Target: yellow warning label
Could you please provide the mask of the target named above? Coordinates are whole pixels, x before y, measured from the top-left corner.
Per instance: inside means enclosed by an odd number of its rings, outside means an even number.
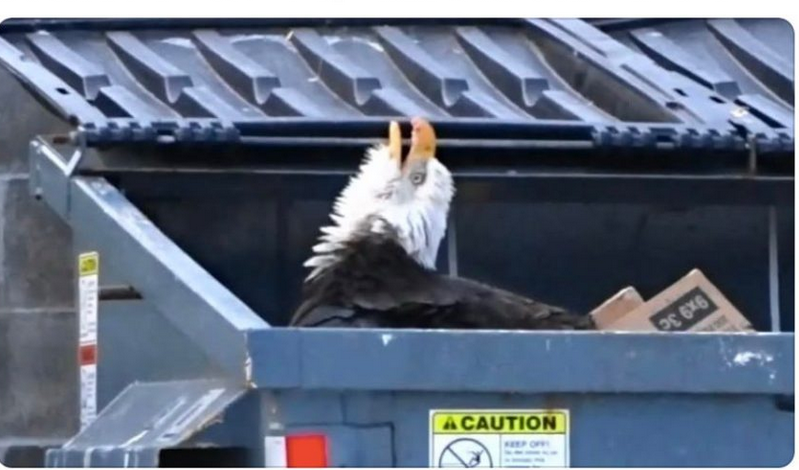
[[[535,409],[431,409],[429,413],[429,466],[440,468],[473,468],[482,467],[505,468],[539,468],[568,467],[570,460],[570,413],[568,409],[539,408]]]
[[[78,265],[79,269],[79,275],[81,276],[94,275],[98,274],[99,268],[99,254],[96,252],[87,252],[79,255]]]
[[[558,411],[513,412],[502,413],[492,412],[437,412],[433,413],[433,432],[437,434],[484,434],[488,433],[499,434],[566,434],[568,417],[566,413]]]

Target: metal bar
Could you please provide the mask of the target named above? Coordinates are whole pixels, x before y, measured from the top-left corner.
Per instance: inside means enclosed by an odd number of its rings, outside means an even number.
[[[67,176],[72,168],[68,161],[57,153],[52,151],[41,139],[32,140],[29,147],[30,175],[30,189],[32,196],[44,198],[59,216],[66,219],[69,205],[68,196],[69,191],[68,187],[69,181]]]
[[[451,276],[458,276],[458,263],[457,240],[457,226],[455,214],[455,208],[453,204],[448,216],[447,237],[448,274]]]
[[[744,151],[744,142],[731,128],[729,132],[721,132],[706,125],[694,124],[641,122],[636,124],[635,136],[622,128],[616,128],[616,135],[602,135],[608,133],[607,126],[581,122],[544,119],[529,121],[468,117],[442,120],[432,117],[431,121],[442,139],[464,138],[470,141],[488,141],[481,145],[490,144],[490,140],[537,140],[556,144],[564,141],[587,143],[590,147],[630,149],[630,141],[651,148],[687,148]],[[306,137],[311,134],[316,138],[339,137],[343,139],[368,137],[383,139],[388,119],[375,117],[346,118],[339,120],[320,120],[316,117],[294,116],[271,117],[267,120],[234,120],[222,122],[217,119],[193,116],[178,120],[158,121],[148,123],[156,133],[183,135],[188,128],[218,125],[232,126],[241,137]],[[138,119],[113,117],[107,119],[107,127],[87,126],[87,141],[91,144],[128,142],[131,138],[124,132],[127,128],[142,125]],[[193,136],[195,142],[202,143],[216,143],[204,137]],[[289,91],[281,88],[272,92]],[[192,136],[182,136],[186,139]]]
[[[440,138],[451,138],[451,134],[458,134],[471,139],[494,138],[512,139],[521,136],[531,139],[549,137],[554,139],[571,140],[592,140],[593,125],[580,122],[567,122],[552,120],[523,121],[519,120],[499,120],[492,117],[460,117],[456,120],[431,118],[430,121]],[[319,137],[332,136],[369,136],[377,138],[384,138],[385,130],[390,119],[383,117],[363,117],[332,120],[286,117],[274,118],[269,121],[242,121],[233,123],[243,135],[282,136],[308,136],[310,130],[314,130],[314,135]],[[665,124],[656,122],[640,124],[662,128]],[[669,128],[688,128],[684,125],[675,124]],[[698,130],[702,130],[702,126],[693,126]],[[401,123],[407,119],[399,118]]]
[[[511,175],[499,169],[494,172],[453,168],[459,192],[457,198],[460,203],[487,201],[585,202],[588,194],[592,203],[621,203],[718,204],[728,206],[793,205],[793,178],[730,177],[720,178],[671,175],[600,175],[530,172],[519,172]],[[207,193],[203,188],[212,183],[219,195],[248,194],[265,197],[283,192],[287,197],[308,200],[330,200],[340,191],[345,179],[352,171],[339,168],[291,170],[283,168],[231,171],[198,170],[190,172],[151,171],[103,172],[99,174],[113,174],[120,184],[131,196],[153,198],[174,196],[189,197],[206,197]]]
[[[141,294],[135,290],[132,286],[100,286],[99,293],[99,300],[102,301],[138,300],[142,299]]]
[[[440,120],[434,117],[430,121],[442,139],[463,137],[473,140],[501,139],[506,140],[541,140],[547,142],[572,141],[594,143],[597,126],[576,121],[566,122],[553,120],[515,121],[481,118],[462,117],[457,120]],[[233,120],[224,124],[234,127],[242,137],[306,137],[311,135],[315,138],[337,137],[344,138],[366,138],[383,139],[389,119],[374,117],[346,118],[339,120],[322,120],[314,117],[294,116],[281,116],[263,120]],[[158,121],[149,123],[156,132],[175,133],[193,126],[205,127],[221,122],[217,119],[198,117],[190,117],[172,121]],[[87,127],[87,139],[91,144],[109,142],[126,142],[127,137],[109,135],[111,128]],[[109,118],[108,122],[113,124],[115,130],[121,130],[141,124],[140,120],[132,118]],[[664,124],[642,123],[639,128],[656,132],[664,128]],[[684,126],[676,124],[667,126],[677,136],[688,130]],[[721,143],[737,149],[743,147],[742,142],[734,142],[734,135],[730,140]],[[704,133],[709,131],[701,126],[694,126],[695,130]],[[685,144],[677,139],[673,139],[672,145]],[[287,90],[278,88],[273,93]],[[294,93],[293,98],[302,98]]]
[[[440,143],[451,147],[472,148],[476,147],[493,148],[503,148],[523,150],[538,149],[555,149],[564,150],[568,149],[579,150],[588,150],[594,145],[587,141],[531,140],[493,140],[489,142],[471,142],[463,140],[455,140],[441,139]],[[375,144],[380,140],[373,138],[357,138],[353,139],[306,137],[253,137],[245,136],[240,139],[241,144],[256,146],[285,146],[310,145],[323,147],[336,146],[362,146]]]
[[[779,269],[778,246],[777,223],[777,215],[775,206],[770,206],[768,210],[768,231],[769,237],[768,241],[769,253],[769,292],[771,324],[771,330],[777,332],[781,331],[780,312],[779,285]]]
[[[367,330],[275,328],[250,333],[254,383],[263,388],[299,388],[307,391],[318,389],[457,392],[572,393],[653,393],[792,394],[794,381],[794,336],[782,333],[702,333],[549,332],[412,330]]]
[[[69,180],[63,170],[63,164],[34,164],[34,171],[46,173],[37,180],[56,186],[41,191],[48,203],[58,205],[67,200],[66,217],[77,237],[95,246],[106,264],[120,267],[126,278],[121,281],[132,286],[161,311],[166,318],[177,326],[210,358],[235,377],[246,380],[248,375],[245,331],[267,329],[269,325],[179,248],[113,186],[102,178],[75,177]],[[47,161],[60,158],[55,150],[42,144],[35,151],[34,160]],[[62,181],[69,181],[65,188]]]
[[[282,293],[290,289],[288,272],[289,264],[288,248],[290,243],[290,229],[289,225],[290,221],[289,216],[291,213],[291,201],[282,194],[279,194],[275,202],[276,208],[275,219],[275,236],[276,240],[275,249],[275,263],[277,292]],[[275,303],[276,310],[287,312],[291,310],[292,306],[288,304],[286,296],[279,295]]]
[[[125,266],[127,281],[193,340],[209,357],[229,372],[245,379],[246,353],[243,332],[269,326],[164,235],[114,187],[102,178],[74,178],[70,192],[71,208],[69,218],[75,232],[96,245],[107,263],[117,266]]]

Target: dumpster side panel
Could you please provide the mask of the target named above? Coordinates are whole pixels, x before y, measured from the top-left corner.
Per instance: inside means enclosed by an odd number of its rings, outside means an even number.
[[[475,278],[583,312],[590,311],[611,293],[632,284],[649,298],[695,267],[703,270],[760,331],[770,331],[768,256],[768,208],[763,206],[630,203],[623,204],[548,202],[544,193],[541,201],[520,202],[479,202],[481,191],[501,190],[505,182],[498,180],[491,183],[461,183],[461,200],[456,196],[453,221],[449,231],[457,233],[455,249],[459,275]],[[285,324],[299,301],[302,282],[308,271],[302,266],[319,234],[318,228],[327,222],[332,200],[319,197],[282,196],[278,201],[264,189],[268,180],[240,179],[235,190],[224,186],[206,195],[184,192],[181,201],[192,200],[191,204],[178,206],[166,192],[159,197],[141,198],[141,185],[130,178],[130,197],[172,238],[265,319],[275,325]],[[785,256],[781,256],[781,297],[790,296],[790,247],[784,244],[790,234],[787,223],[780,224]],[[346,180],[333,176],[323,184],[332,195]],[[780,305],[783,317],[791,316],[793,304],[784,300]],[[446,269],[447,250],[445,242],[439,254],[441,269]],[[205,237],[193,237],[191,229],[202,225]],[[242,227],[238,235],[229,231],[231,226]],[[216,202],[224,194],[225,204]]]
[[[779,288],[779,298],[781,317],[781,331],[795,331],[795,208],[790,208],[781,208],[777,210],[778,224],[778,266],[780,279]]]
[[[97,406],[99,411],[134,381],[146,382],[171,380],[192,379],[219,375],[220,371],[207,356],[191,342],[183,332],[164,319],[163,315],[152,307],[141,301],[109,301],[101,305],[99,328],[98,375],[103,378],[98,384]]]
[[[340,465],[367,466],[368,458],[352,452],[352,448],[361,448],[364,452],[379,451],[383,444],[363,438],[352,444],[341,438],[342,429],[359,430],[387,423],[393,429],[393,466],[427,467],[429,463],[429,413],[436,409],[568,409],[570,416],[569,452],[571,465],[577,467],[640,467],[783,466],[793,458],[793,413],[776,410],[772,397],[759,395],[627,394],[559,394],[377,393],[360,394],[355,399],[351,394],[328,392],[322,394],[288,391],[279,393],[282,416],[288,433],[309,431],[327,433],[331,442],[330,457]],[[303,407],[321,400],[344,412],[343,418],[333,411],[317,414]],[[732,416],[738,425],[729,425]]]
[[[456,206],[456,220],[459,228],[458,249],[460,274],[506,287],[552,303],[564,305],[579,312],[588,312],[606,299],[610,294],[630,285],[634,286],[648,299],[675,282],[691,269],[700,268],[751,322],[758,331],[770,331],[768,256],[768,232],[767,209],[762,207],[704,206],[700,207],[629,204],[556,204],[469,203]],[[792,313],[792,304],[780,306]]]
[[[538,393],[552,392],[573,393],[606,393],[789,394],[793,392],[793,335],[785,333],[714,333],[511,331],[478,330],[472,331],[365,329],[323,329],[273,328],[248,334],[253,364],[253,382],[264,388],[283,388],[403,391],[497,392]]]
[[[570,462],[572,466],[624,467],[783,466],[793,458],[793,414],[776,410],[771,396],[697,396],[675,395],[563,395],[527,396],[509,395],[473,396],[458,394],[453,396],[402,396],[396,405],[395,442],[398,465],[413,466],[427,466],[428,445],[427,441],[429,409],[486,408],[530,409],[565,408],[571,413]],[[740,425],[730,426],[731,415]]]
[[[295,289],[294,277],[283,276],[283,271],[291,266],[288,260],[290,250],[286,248],[293,239],[281,231],[286,227],[278,219],[278,210],[282,215],[282,220],[286,220],[286,211],[295,211],[290,202],[278,202],[270,198],[257,199],[209,190],[202,196],[189,198],[136,199],[136,203],[149,218],[172,239],[177,240],[182,248],[218,280],[233,290],[237,296],[270,323],[291,308],[285,293]],[[203,237],[195,237],[198,228],[202,229]]]

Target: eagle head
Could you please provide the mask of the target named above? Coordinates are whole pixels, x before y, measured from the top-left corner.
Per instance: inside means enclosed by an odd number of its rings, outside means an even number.
[[[451,173],[435,157],[436,137],[433,127],[425,120],[419,117],[412,119],[411,147],[403,157],[399,123],[390,122],[388,143],[383,143],[369,149],[356,175],[352,177],[335,202],[331,216],[334,225],[321,228],[323,234],[313,249],[315,254],[303,265],[313,269],[307,279],[311,279],[338,260],[337,254],[347,242],[369,233],[393,233],[407,253],[424,267],[434,269],[439,245],[445,234],[449,207],[455,191]]]

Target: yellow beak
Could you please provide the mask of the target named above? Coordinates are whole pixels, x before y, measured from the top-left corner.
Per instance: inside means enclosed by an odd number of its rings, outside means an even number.
[[[411,161],[423,161],[435,158],[436,142],[436,134],[431,124],[426,120],[420,117],[416,117],[411,120],[412,126],[411,146],[406,161],[406,165]]]
[[[407,167],[409,162],[418,161],[423,161],[435,158],[436,142],[436,137],[435,132],[431,124],[426,120],[419,117],[414,117],[411,122],[412,126],[411,146],[407,155],[403,162],[401,153],[402,147],[402,140],[400,126],[396,121],[391,121],[389,128],[389,133],[388,146],[391,159],[396,160],[402,169]]]
[[[395,160],[401,165],[401,154],[402,140],[400,128],[399,124],[395,121],[391,121],[389,128],[389,142],[388,146],[390,155],[391,158]]]

